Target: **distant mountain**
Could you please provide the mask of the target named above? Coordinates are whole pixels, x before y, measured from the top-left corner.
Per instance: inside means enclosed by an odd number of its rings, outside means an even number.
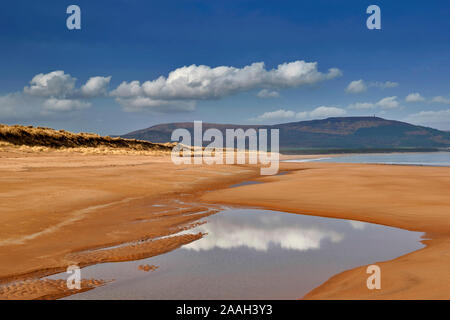
[[[436,129],[375,117],[335,117],[321,120],[304,121],[270,125],[243,125],[225,124],[203,123],[203,130],[210,128],[217,128],[224,133],[225,129],[248,128],[280,129],[280,149],[287,149],[364,149],[420,148],[450,148],[450,132],[442,131]],[[126,138],[145,140],[155,142],[170,142],[172,131],[178,128],[187,128],[193,135],[193,122],[173,123],[156,125],[148,128],[128,133],[121,137]]]

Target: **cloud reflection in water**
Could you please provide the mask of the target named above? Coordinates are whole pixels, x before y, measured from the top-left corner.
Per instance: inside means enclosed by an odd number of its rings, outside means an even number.
[[[318,224],[301,222],[297,222],[293,219],[286,219],[285,214],[257,214],[250,212],[254,210],[246,210],[246,214],[225,214],[219,213],[209,218],[207,223],[201,225],[190,231],[201,232],[208,233],[205,237],[199,240],[184,246],[184,249],[197,251],[206,250],[210,250],[215,248],[226,249],[232,249],[240,247],[245,247],[259,251],[267,251],[270,246],[278,246],[284,249],[302,251],[320,249],[322,241],[330,241],[334,243],[340,242],[344,238],[344,234],[331,230],[325,226]]]

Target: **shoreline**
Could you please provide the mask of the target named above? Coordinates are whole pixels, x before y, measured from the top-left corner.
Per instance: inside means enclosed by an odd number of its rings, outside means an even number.
[[[359,201],[359,205],[340,208],[343,204],[326,205],[330,199],[317,198],[317,194],[310,193],[310,201],[298,201],[296,193],[288,193],[306,179],[317,188],[324,188],[324,181],[340,179],[339,175],[346,171],[351,174],[367,170],[366,175],[377,175],[379,170],[386,166],[330,163],[281,163],[280,172],[286,171],[290,173],[273,176],[259,176],[259,167],[246,165],[220,166],[174,166],[167,157],[78,155],[27,154],[8,162],[8,155],[1,154],[0,171],[3,175],[2,191],[7,194],[6,211],[2,209],[2,235],[8,234],[7,239],[28,236],[37,230],[66,221],[77,210],[86,210],[79,205],[100,206],[91,212],[61,226],[61,230],[53,229],[47,234],[41,234],[22,244],[0,245],[0,256],[9,258],[12,263],[0,265],[0,284],[15,278],[25,278],[26,271],[46,270],[40,276],[58,273],[52,267],[59,265],[60,272],[66,269],[60,266],[72,262],[75,253],[109,247],[138,240],[169,236],[201,218],[202,208],[169,203],[180,196],[187,202],[197,199],[207,203],[257,207],[294,213],[363,221],[415,231],[425,232],[432,240],[424,240],[425,248],[380,264],[395,275],[393,282],[404,283],[400,266],[410,271],[410,259],[420,262],[424,256],[439,257],[443,251],[449,251],[450,222],[442,224],[442,215],[433,220],[415,216],[405,219],[404,212],[392,210],[391,215],[377,216],[357,213],[367,207],[374,213],[374,207]],[[334,276],[306,295],[307,299],[365,298],[387,299],[397,297],[390,288],[383,294],[379,295],[363,292],[355,278],[366,280],[367,276],[361,266]],[[405,179],[417,171],[438,170],[437,177],[445,173],[440,191],[450,185],[449,171],[441,167],[401,167],[386,165],[393,173],[407,170],[397,178]],[[148,248],[136,256],[148,257],[172,250],[182,245],[185,241],[175,241],[169,250],[164,251],[164,246]],[[113,252],[106,258],[115,261],[129,261],[136,257],[131,247],[119,253]],[[428,292],[411,292],[411,287],[401,290],[402,298],[436,298]],[[26,193],[32,206],[21,208],[23,212],[17,215],[17,199]],[[42,194],[35,190],[36,185],[53,196],[52,206],[42,202]],[[257,180],[265,183],[228,188],[232,185],[248,180]],[[433,261],[431,265],[440,269],[450,267],[450,255],[442,260],[441,268]],[[449,289],[443,288],[436,293],[438,298],[449,298]],[[436,288],[436,279],[421,279],[418,271],[420,280]],[[24,227],[21,235],[11,227],[15,223]],[[313,174],[325,170],[332,175],[323,181],[323,175]],[[100,258],[91,256],[90,265],[103,262]],[[426,220],[422,226],[411,227],[411,222]],[[53,243],[62,239],[70,239],[64,246]],[[119,202],[111,207],[98,201]],[[450,284],[450,279],[440,279],[440,283]],[[39,297],[42,292],[37,292],[37,298],[49,297],[48,293]],[[50,171],[53,177],[48,181],[44,179]],[[443,208],[450,208],[450,203],[444,201]],[[77,189],[91,187],[88,193]],[[375,208],[383,209],[386,205],[382,203]],[[15,247],[17,253],[11,254],[11,247]],[[409,194],[400,188],[400,195]],[[409,186],[402,180],[400,187]],[[283,190],[288,194],[287,198],[282,196]],[[350,287],[343,287],[343,283],[350,283]],[[98,235],[99,230],[105,233],[102,237]],[[4,180],[10,181],[9,189]],[[432,188],[427,191],[427,195],[431,195]],[[151,207],[163,203],[163,207]],[[317,209],[317,202],[323,207]],[[65,196],[73,201],[65,201]],[[61,291],[53,296],[61,296]],[[72,239],[70,234],[78,236]],[[381,190],[379,185],[374,190]],[[83,260],[78,256],[78,262]]]

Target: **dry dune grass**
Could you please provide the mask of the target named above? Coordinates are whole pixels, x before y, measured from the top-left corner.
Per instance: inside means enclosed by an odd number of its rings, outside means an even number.
[[[177,143],[154,143],[142,140],[118,138],[89,133],[74,133],[63,130],[55,130],[50,128],[29,126],[13,125],[12,126],[0,124],[0,151],[41,152],[73,152],[85,154],[155,155],[168,154]],[[224,164],[226,155],[230,152],[243,154],[245,158],[245,162],[248,162],[251,154],[258,156],[262,152],[254,150],[240,150],[223,148],[220,154],[223,158]],[[200,148],[184,146],[186,156],[194,157],[197,153],[206,157],[216,157],[216,150],[211,151],[208,155],[204,154],[205,148]],[[181,150],[178,156],[184,156]]]
[[[63,130],[55,130],[50,128],[29,126],[13,125],[12,126],[0,124],[0,149],[11,148],[15,148],[21,151],[30,152],[48,151],[77,152],[88,154],[100,154],[104,153],[113,154],[149,154],[153,155],[157,154],[170,152],[174,145],[173,143],[153,143],[146,141],[131,139],[116,138],[89,133],[74,133]]]

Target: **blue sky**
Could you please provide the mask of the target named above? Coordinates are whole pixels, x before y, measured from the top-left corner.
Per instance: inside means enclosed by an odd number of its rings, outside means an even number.
[[[450,4],[445,1],[260,1],[135,1],[131,0],[89,1],[17,1],[3,1],[0,5],[0,123],[41,125],[76,131],[87,131],[105,134],[119,134],[164,122],[200,120],[223,123],[278,123],[336,116],[374,115],[450,130]],[[81,9],[81,30],[68,30],[66,26],[66,7],[76,3]],[[366,8],[373,3],[381,8],[381,30],[368,30],[366,26]]]

